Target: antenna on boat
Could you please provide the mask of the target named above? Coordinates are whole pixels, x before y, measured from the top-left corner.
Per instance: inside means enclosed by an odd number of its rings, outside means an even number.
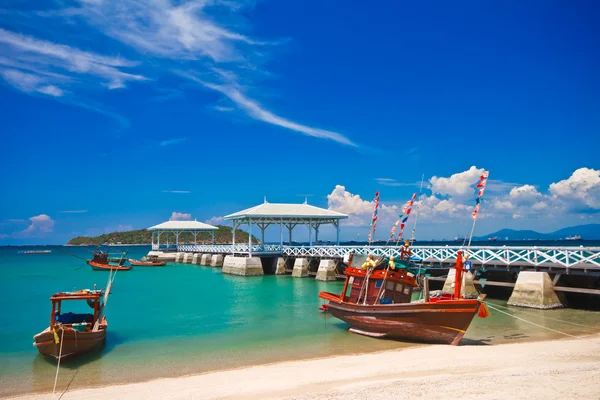
[[[421,203],[418,203],[415,215],[415,221],[414,221],[410,242],[411,240],[411,245],[414,243],[415,239],[415,233],[418,219],[419,211]],[[420,186],[419,197],[419,201],[420,199],[422,194],[422,190],[424,179],[424,174],[422,174],[422,178]]]

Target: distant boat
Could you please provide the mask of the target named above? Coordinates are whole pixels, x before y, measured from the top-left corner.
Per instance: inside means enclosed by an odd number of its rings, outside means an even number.
[[[130,264],[130,265],[135,266],[156,267],[166,266],[167,263],[164,261],[147,261],[130,259],[128,260]]]
[[[31,254],[46,254],[51,253],[51,250],[29,250],[25,251],[19,251],[18,254],[26,255]]]
[[[497,241],[498,237],[494,236],[496,237],[490,237],[489,236],[488,241]]]
[[[456,236],[454,239],[455,242],[465,242],[466,240],[466,238],[464,237]]]
[[[566,237],[565,240],[573,241],[582,240],[582,237],[579,235],[574,235],[572,236]]]

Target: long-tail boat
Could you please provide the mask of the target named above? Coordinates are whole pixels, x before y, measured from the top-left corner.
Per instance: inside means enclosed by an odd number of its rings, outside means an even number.
[[[418,285],[414,274],[409,271],[410,252],[406,251],[406,259],[401,259],[392,270],[389,264],[382,269],[383,263],[365,269],[353,267],[351,256],[349,266],[345,269],[346,280],[341,295],[321,291],[319,297],[330,302],[324,308],[335,317],[350,325],[350,331],[368,336],[420,342],[441,343],[456,345],[461,341],[473,318],[478,312],[482,318],[490,314],[481,298],[472,300],[463,298],[460,292],[461,284],[455,285],[454,295],[442,295],[436,298],[430,296],[427,283],[425,279],[424,300],[411,302],[412,290]],[[455,282],[461,282],[463,270],[462,252],[458,251]]]
[[[130,259],[128,260],[130,264],[130,265],[135,266],[156,267],[166,266],[167,263],[164,261],[158,261],[142,260],[138,260]]]
[[[126,271],[132,269],[132,266],[124,265],[128,261],[126,257],[126,253],[122,253],[119,258],[109,258],[108,252],[104,252],[96,248],[92,260],[86,260],[86,263],[90,265],[93,270],[100,271]]]
[[[105,342],[106,336],[107,322],[103,312],[108,293],[101,290],[93,290],[86,289],[74,292],[63,292],[55,293],[50,299],[52,303],[49,327],[34,336],[34,345],[42,355],[53,358],[57,360],[74,356],[78,354],[91,351],[99,347]],[[63,302],[70,302],[76,300],[85,301],[92,308],[92,313],[81,313],[63,312]]]

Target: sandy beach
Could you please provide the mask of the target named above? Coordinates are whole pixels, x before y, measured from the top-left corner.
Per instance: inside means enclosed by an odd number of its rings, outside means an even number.
[[[61,398],[67,400],[85,398],[89,400],[120,399],[276,399],[280,398],[301,399],[400,399],[448,397],[466,399],[474,398],[483,399],[600,399],[600,335],[585,338],[495,345],[457,346],[432,345],[402,350],[300,361],[285,362],[176,378],[159,379],[146,382],[70,391],[65,392]],[[17,396],[12,399],[47,399],[52,396],[48,393]]]

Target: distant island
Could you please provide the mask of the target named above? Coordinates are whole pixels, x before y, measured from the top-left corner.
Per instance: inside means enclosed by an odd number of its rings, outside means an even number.
[[[123,244],[138,245],[151,245],[151,232],[145,229],[109,233],[93,237],[83,236],[72,238],[66,245],[74,246]],[[232,244],[232,228],[227,226],[217,225],[219,229],[214,232],[215,244]],[[195,240],[191,232],[185,232],[179,235],[179,244],[193,244]],[[236,232],[236,243],[248,243],[249,236],[247,232],[237,229]],[[205,243],[210,244],[212,239],[209,233],[199,233],[197,239],[198,244]],[[167,241],[171,244],[175,244],[175,238],[173,234],[169,233]],[[166,244],[167,240],[166,234],[162,233],[160,240],[161,244]],[[252,243],[261,243],[254,235],[252,239]]]
[[[484,236],[474,237],[473,240],[488,240],[492,239],[503,240],[563,240],[570,238],[574,239],[578,237],[583,240],[596,240],[600,239],[600,224],[588,224],[564,228],[550,233],[542,233],[531,230],[523,230],[503,229]]]

